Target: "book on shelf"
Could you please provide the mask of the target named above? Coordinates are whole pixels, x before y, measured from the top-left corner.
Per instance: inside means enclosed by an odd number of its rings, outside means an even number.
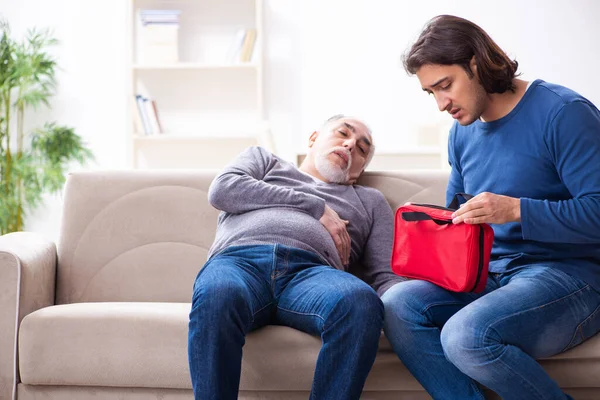
[[[136,134],[141,135],[151,135],[164,133],[164,131],[158,115],[158,109],[155,101],[141,95],[135,95],[135,102],[136,106],[134,109],[134,114],[133,121]]]
[[[227,55],[227,62],[235,64],[238,63],[246,63],[252,61],[256,41],[257,33],[256,29],[252,28],[248,29],[240,29],[235,34]]]
[[[234,38],[229,49],[225,60],[229,63],[235,63],[239,61],[240,54],[245,37],[246,33],[246,29],[239,29],[235,34]]]
[[[157,105],[155,100],[151,100],[152,110],[153,108],[153,114],[156,121],[156,125],[158,130],[158,133],[164,133],[164,130],[160,121],[160,119],[158,113]]]
[[[241,62],[250,62],[252,58],[253,50],[254,52],[254,47],[256,40],[257,33],[256,29],[247,29],[246,33],[242,48],[241,50],[240,59]]]
[[[143,63],[177,63],[179,58],[178,51],[178,40],[179,20],[180,10],[162,10],[140,9],[138,15],[138,23],[137,27],[138,43],[138,62]]]
[[[132,103],[131,107],[133,119],[134,129],[135,134],[138,135],[145,134],[145,129],[144,125],[138,106],[137,96],[134,98],[132,98]]]

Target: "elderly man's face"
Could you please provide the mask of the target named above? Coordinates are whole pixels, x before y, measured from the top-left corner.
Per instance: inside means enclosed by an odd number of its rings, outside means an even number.
[[[343,118],[334,121],[325,126],[320,132],[315,132],[311,137],[309,144],[314,155],[314,161],[317,171],[327,180],[332,183],[350,184],[355,183],[365,167],[371,151],[372,140],[367,127],[360,121],[350,118]]]

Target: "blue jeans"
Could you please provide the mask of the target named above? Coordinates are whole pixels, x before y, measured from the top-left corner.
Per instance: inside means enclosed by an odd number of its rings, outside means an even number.
[[[225,400],[237,398],[241,371],[242,349],[248,332],[269,324],[285,325],[321,337],[322,345],[317,361],[310,399],[359,399],[365,381],[375,359],[383,323],[383,306],[375,291],[362,281],[350,274],[325,265],[319,257],[309,252],[280,245],[231,246],[210,258],[199,273],[194,284],[189,326],[188,347],[189,363],[195,398],[205,400]]]
[[[531,265],[506,274],[490,274],[485,291],[480,294],[451,292],[425,281],[413,280],[396,284],[382,296],[385,309],[384,331],[400,359],[434,399],[484,399],[479,383],[494,391],[504,399],[546,400],[569,399],[534,359],[555,355],[576,346],[600,330],[600,294],[585,283],[561,271],[542,265]]]

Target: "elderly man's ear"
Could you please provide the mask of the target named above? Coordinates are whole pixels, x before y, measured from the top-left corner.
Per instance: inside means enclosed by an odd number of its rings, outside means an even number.
[[[318,131],[315,131],[310,135],[309,140],[309,148],[313,146],[317,138],[319,133]]]

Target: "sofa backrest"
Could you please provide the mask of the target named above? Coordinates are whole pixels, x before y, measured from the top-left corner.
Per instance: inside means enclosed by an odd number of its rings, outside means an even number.
[[[206,260],[207,254],[214,238],[218,213],[207,201],[207,190],[217,171],[113,171],[109,172],[82,172],[70,174],[65,188],[63,217],[58,252],[57,289],[56,304],[84,302],[123,301],[190,302],[194,278]],[[394,209],[407,201],[443,204],[448,173],[442,171],[414,172],[366,172],[358,183],[379,188]]]

